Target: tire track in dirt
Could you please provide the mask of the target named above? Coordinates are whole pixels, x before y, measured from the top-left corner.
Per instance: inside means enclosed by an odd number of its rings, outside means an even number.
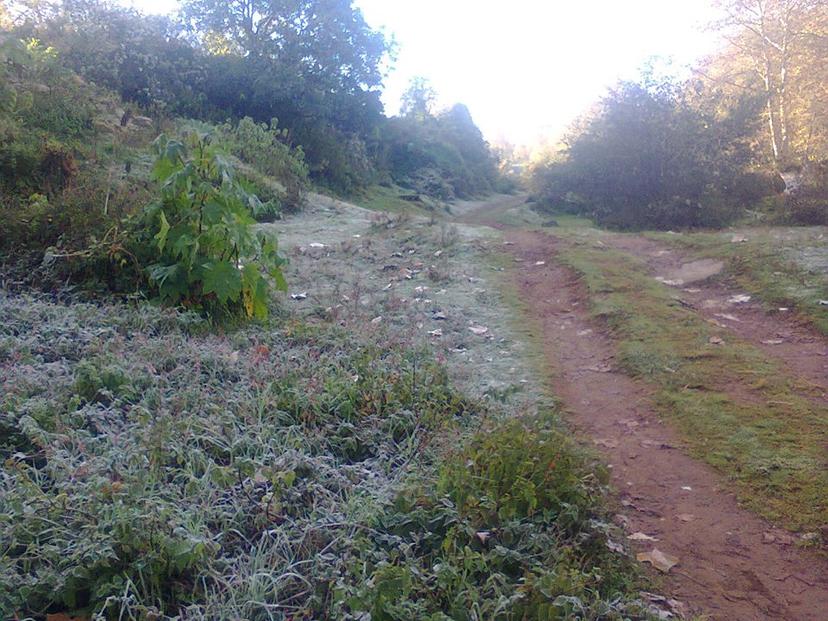
[[[505,231],[509,251],[527,267],[514,277],[531,319],[541,328],[544,350],[557,374],[550,381],[576,429],[592,439],[612,467],[612,480],[625,509],[622,520],[630,533],[643,532],[659,541],[636,546],[641,552],[656,548],[681,559],[665,578],[665,589],[697,611],[719,620],[760,620],[825,621],[828,609],[828,560],[784,544],[764,542],[772,527],[765,521],[739,506],[734,495],[726,491],[722,478],[708,466],[684,454],[678,435],[661,420],[651,401],[651,387],[614,370],[615,344],[590,322],[585,295],[574,274],[553,260],[557,239],[539,232]]]
[[[723,283],[702,279],[696,282],[681,283],[675,287],[676,297],[710,322],[733,333],[743,341],[762,351],[769,359],[778,361],[783,369],[807,385],[809,395],[828,404],[828,339],[790,311],[770,313],[756,300],[739,303],[730,301],[744,292],[729,287]],[[646,262],[652,276],[670,279],[671,274],[679,273],[693,260],[674,250],[642,237],[630,235],[612,235],[601,238],[605,245],[632,255]]]

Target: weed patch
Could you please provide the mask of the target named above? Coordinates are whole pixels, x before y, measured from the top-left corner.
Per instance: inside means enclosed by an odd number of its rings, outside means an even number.
[[[356,611],[370,612],[372,619],[390,620],[413,619],[615,619],[647,617],[641,606],[625,597],[637,580],[630,564],[607,551],[608,526],[602,521],[598,502],[601,490],[588,465],[560,433],[560,422],[548,413],[530,416],[492,421],[470,437],[464,447],[450,453],[438,468],[436,486],[421,480],[412,482],[377,519],[374,530],[365,535],[366,546],[359,563],[360,579],[350,586],[340,584],[334,597],[340,618],[357,619]]]

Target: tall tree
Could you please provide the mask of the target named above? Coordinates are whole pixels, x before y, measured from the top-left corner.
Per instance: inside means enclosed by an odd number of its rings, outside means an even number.
[[[382,33],[371,28],[350,0],[183,0],[182,14],[192,30],[204,38],[218,36],[233,43],[243,56],[254,58],[263,58],[288,66],[330,89],[349,92],[380,87],[382,80],[381,65],[390,47]]]
[[[423,77],[419,76],[411,79],[408,87],[402,96],[400,112],[401,116],[413,118],[419,121],[423,121],[432,115],[437,96],[436,92],[429,81]]]
[[[828,129],[824,121],[828,95],[828,4],[823,0],[727,0],[721,4],[727,16],[718,24],[732,49],[726,55],[729,70],[717,72],[719,78],[734,86],[758,89],[762,94],[767,131],[767,139],[774,164],[780,168],[813,155],[815,132],[820,134]],[[743,69],[740,75],[732,70]]]

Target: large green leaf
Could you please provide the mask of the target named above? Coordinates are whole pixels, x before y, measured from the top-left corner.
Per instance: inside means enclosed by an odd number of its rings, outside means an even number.
[[[160,213],[160,229],[158,233],[154,237],[157,241],[159,251],[163,252],[166,244],[168,234],[170,230],[170,226],[165,214],[162,210]]]
[[[232,302],[238,301],[242,290],[242,281],[240,271],[235,265],[228,261],[213,261],[204,265],[203,280],[203,293],[206,295],[210,293],[214,293],[220,303],[225,304]]]
[[[243,289],[243,301],[246,313],[250,317],[255,317],[259,319],[265,319],[268,313],[267,304],[268,287],[266,281],[262,277],[259,269],[256,264],[250,263],[245,266],[242,271]]]
[[[147,222],[152,223],[158,262],[149,273],[164,300],[176,303],[183,301],[209,311],[216,309],[216,304],[205,304],[205,296],[214,296],[219,306],[235,305],[234,312],[240,308],[250,317],[264,318],[267,314],[267,303],[271,285],[285,291],[286,285],[281,268],[286,261],[279,253],[275,238],[255,229],[251,209],[261,208],[261,202],[252,194],[247,192],[233,174],[231,162],[219,155],[206,136],[190,136],[185,144],[160,137],[155,146],[158,157],[154,176],[161,182],[161,199],[146,209]],[[239,259],[247,263],[243,270],[237,266]]]

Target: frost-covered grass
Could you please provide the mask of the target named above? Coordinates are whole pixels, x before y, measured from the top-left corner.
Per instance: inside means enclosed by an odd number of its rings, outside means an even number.
[[[59,303],[40,296],[0,294],[0,617],[38,618],[61,612],[104,618],[269,619],[425,619],[644,618],[633,597],[637,577],[625,558],[606,547],[613,534],[602,509],[603,486],[594,466],[570,441],[552,407],[518,379],[529,377],[516,361],[520,349],[497,319],[500,306],[467,260],[474,255],[473,243],[446,229],[379,220],[346,237],[354,241],[318,252],[284,246],[292,256],[291,286],[311,290],[307,301],[285,301],[269,322],[221,330],[195,316],[146,305]],[[468,331],[469,324],[490,328],[484,337]],[[424,263],[409,281],[405,270]]]

